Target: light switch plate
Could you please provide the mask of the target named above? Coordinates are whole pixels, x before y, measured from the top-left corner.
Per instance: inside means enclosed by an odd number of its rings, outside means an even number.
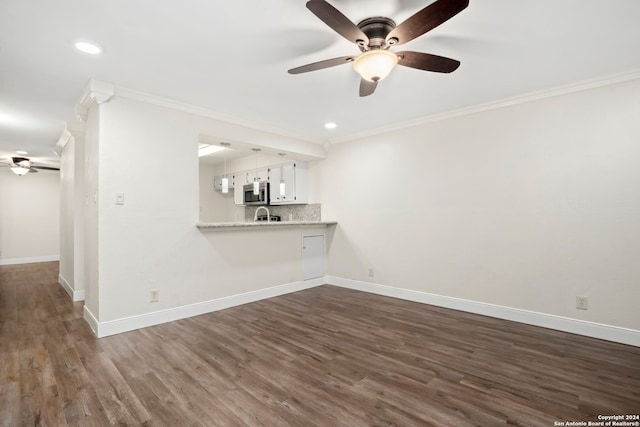
[[[124,205],[124,193],[116,193],[116,205]]]

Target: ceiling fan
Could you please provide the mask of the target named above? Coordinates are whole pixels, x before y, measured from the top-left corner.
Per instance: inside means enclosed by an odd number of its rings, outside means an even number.
[[[291,74],[300,74],[352,62],[354,68],[361,76],[359,95],[363,97],[373,94],[379,81],[385,78],[397,64],[404,66],[432,72],[451,73],[459,67],[460,61],[426,53],[410,51],[393,52],[388,48],[406,43],[424,34],[450,19],[468,6],[470,0],[437,0],[419,11],[398,25],[391,19],[386,17],[376,17],[366,18],[356,25],[339,11],[324,0],[311,0],[306,3],[306,7],[320,19],[339,34],[356,45],[360,50],[361,54],[328,59],[287,70]]]
[[[41,166],[34,166],[32,161],[30,159],[22,157],[11,157],[11,163],[5,164],[1,164],[0,167],[10,167],[13,172],[18,175],[23,175],[27,173],[36,173],[40,170],[54,170],[59,171],[60,169],[55,167]]]

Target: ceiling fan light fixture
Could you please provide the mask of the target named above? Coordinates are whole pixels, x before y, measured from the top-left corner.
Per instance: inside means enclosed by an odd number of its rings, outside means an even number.
[[[382,80],[388,76],[393,68],[398,64],[398,56],[392,52],[382,49],[376,49],[367,51],[359,55],[353,62],[354,70],[364,79],[371,82],[376,82]]]
[[[10,169],[17,175],[21,176],[29,172],[29,168],[20,166],[12,166]]]

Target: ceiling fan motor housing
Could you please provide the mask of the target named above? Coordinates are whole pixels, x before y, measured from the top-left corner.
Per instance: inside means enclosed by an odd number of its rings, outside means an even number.
[[[372,49],[387,49],[389,45],[386,40],[387,36],[396,26],[395,22],[391,19],[386,17],[373,17],[362,20],[357,26],[369,39],[369,43],[368,45],[363,41],[358,40],[357,43],[361,51],[364,51]]]

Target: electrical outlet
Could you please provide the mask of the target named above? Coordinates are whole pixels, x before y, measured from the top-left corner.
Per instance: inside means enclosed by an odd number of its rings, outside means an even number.
[[[576,309],[585,310],[589,309],[588,308],[588,297],[584,296],[576,296]]]
[[[159,301],[159,290],[157,289],[152,289],[150,292],[150,302],[154,303]]]
[[[369,270],[368,274],[370,278],[373,278],[374,276],[374,270],[373,268],[369,268]]]

